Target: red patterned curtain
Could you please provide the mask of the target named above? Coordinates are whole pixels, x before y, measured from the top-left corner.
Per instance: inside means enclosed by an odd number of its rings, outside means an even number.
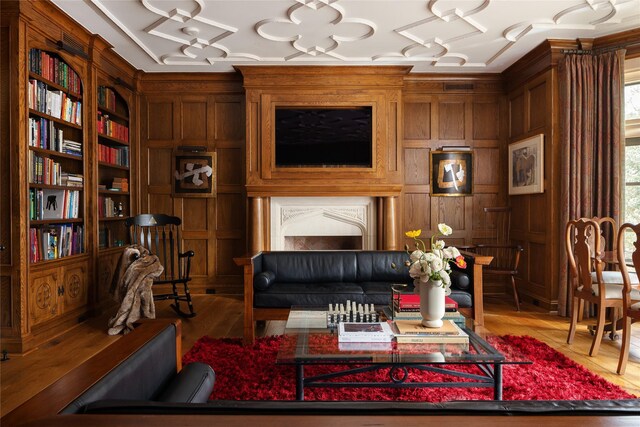
[[[621,162],[624,145],[623,136],[623,98],[625,49],[596,55],[583,55],[569,54],[564,56],[559,65],[561,122],[560,127],[561,146],[560,171],[561,186],[560,203],[560,223],[562,230],[559,237],[560,259],[558,309],[559,315],[566,316],[569,311],[569,291],[567,258],[564,248],[564,227],[569,220],[581,217],[611,216],[619,223],[621,196]]]

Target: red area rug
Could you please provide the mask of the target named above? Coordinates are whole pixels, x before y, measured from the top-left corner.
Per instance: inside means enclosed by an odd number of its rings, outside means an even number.
[[[206,363],[213,367],[216,374],[215,388],[211,396],[212,400],[295,400],[295,371],[293,365],[275,365],[276,356],[282,336],[257,339],[253,346],[242,346],[241,341],[236,339],[214,339],[207,337],[200,338],[183,358],[184,365],[197,361]],[[504,336],[493,345],[504,354],[515,351],[533,363],[528,365],[505,365],[503,369],[503,400],[578,400],[635,399],[636,397],[588,370],[545,344],[531,337]],[[492,388],[361,388],[305,388],[305,400],[322,400],[333,401],[366,400],[419,401],[436,402],[458,400],[491,400]],[[439,374],[410,369],[411,380],[451,381]],[[361,374],[358,378],[363,381],[387,381],[388,375],[386,371]],[[306,376],[329,372],[336,367],[318,366],[307,366],[304,371]],[[476,367],[456,366],[455,369],[470,372],[478,372]]]

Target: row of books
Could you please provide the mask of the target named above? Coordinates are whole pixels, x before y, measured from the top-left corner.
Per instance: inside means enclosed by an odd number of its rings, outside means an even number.
[[[343,322],[338,325],[338,342],[351,342],[382,343],[387,342],[425,344],[458,344],[468,348],[469,336],[461,327],[451,320],[445,319],[441,328],[428,328],[422,325],[421,320],[390,320],[386,322],[377,322],[361,323]]]
[[[62,172],[61,183],[62,186],[81,187],[83,186],[83,175],[79,174],[75,174],[66,172]]]
[[[31,227],[29,231],[30,253],[30,261],[34,263],[39,261],[55,259],[84,252],[84,233],[82,225],[64,224],[56,226],[36,227]]]
[[[116,110],[116,96],[115,92],[110,88],[102,86],[99,86],[97,91],[98,103],[99,106],[114,111]]]
[[[128,147],[115,148],[100,144],[99,143],[98,158],[99,161],[111,164],[122,166],[129,166],[129,152]]]
[[[113,191],[129,192],[129,185],[128,178],[124,177],[114,177],[111,184],[110,185],[109,189]]]
[[[50,90],[45,83],[34,79],[29,79],[28,104],[29,108],[35,110],[80,126],[82,125],[82,103],[79,101],[74,101],[69,98],[66,93],[59,90]]]
[[[99,111],[97,115],[97,129],[99,133],[124,141],[129,141],[129,130],[128,126],[118,123],[110,119],[108,115],[104,115]]]
[[[30,189],[30,220],[37,220],[62,219],[71,219],[79,217],[80,195],[79,191],[70,190],[48,189]]]
[[[408,293],[394,292],[392,296],[392,304],[395,311],[420,311],[420,295],[413,293]],[[445,311],[457,311],[458,307],[458,303],[448,296],[445,296]]]
[[[60,164],[47,157],[40,156],[29,150],[28,177],[30,183],[36,184],[57,185],[62,185],[62,169]]]
[[[80,94],[81,90],[81,82],[79,76],[63,61],[58,58],[38,49],[31,49],[29,55],[29,71],[39,75],[63,87],[76,94]]]
[[[98,196],[98,213],[100,218],[108,218],[117,216],[116,206],[116,202],[114,202],[110,197]]]

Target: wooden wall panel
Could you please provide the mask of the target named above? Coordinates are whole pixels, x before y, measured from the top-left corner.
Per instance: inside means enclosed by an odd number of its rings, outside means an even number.
[[[437,197],[433,199],[436,201],[437,212],[436,221],[438,223],[445,223],[451,227],[459,235],[467,231],[465,209],[465,205],[467,198],[471,204],[472,198],[462,197]]]
[[[499,186],[500,180],[506,177],[496,172],[495,168],[500,164],[500,152],[498,148],[478,148],[474,150],[474,186],[487,185]]]
[[[169,140],[173,139],[173,104],[169,101],[161,101],[157,102],[149,102],[147,106],[148,112],[147,125],[148,123],[147,136],[148,140]]]
[[[158,185],[171,186],[172,184],[171,177],[172,179],[171,171],[173,170],[172,159],[172,148],[154,148],[147,151],[148,164],[146,168],[148,171],[147,183],[149,185],[160,186]]]
[[[244,112],[242,109],[242,105],[237,102],[215,102],[215,139],[220,140],[234,140],[239,141],[244,138],[244,122],[238,119],[244,116]]]
[[[213,267],[210,262],[210,255],[208,251],[208,243],[206,239],[189,239],[185,238],[183,241],[183,250],[193,250],[195,254],[191,262],[191,276],[194,278],[206,278],[208,275],[208,270],[209,266]]]
[[[225,75],[183,74],[157,75],[142,75],[141,82],[143,123],[147,123],[147,134],[141,136],[143,159],[142,212],[162,212],[182,217],[183,223],[183,249],[193,250],[191,291],[196,294],[211,291],[220,293],[241,294],[242,290],[242,270],[233,263],[233,257],[242,256],[246,251],[246,203],[244,195],[244,152],[245,142],[244,95],[237,76],[232,74]],[[217,153],[217,168],[216,172],[217,190],[215,197],[205,198],[171,197],[172,152],[182,145],[199,145]]]
[[[431,104],[427,102],[408,102],[404,104],[404,135],[405,139],[427,140],[431,139]]]
[[[241,185],[244,180],[243,173],[242,162],[244,155],[242,149],[230,149],[226,148],[218,150],[218,180],[219,184],[230,185]]]
[[[546,80],[536,86],[528,90],[530,99],[529,108],[529,122],[528,131],[532,131],[537,129],[544,128],[547,116],[549,113],[546,108],[547,98],[547,92]]]
[[[496,100],[492,102],[473,102],[473,140],[495,140],[499,139],[500,123],[500,109],[499,102]]]
[[[524,94],[521,92],[512,97],[510,100],[509,110],[510,124],[510,131],[509,135],[512,139],[515,136],[523,134],[525,130],[525,125]]]
[[[430,175],[429,168],[430,164],[429,159],[430,153],[430,149],[415,149],[407,148],[404,152],[404,174],[405,178],[404,181],[405,185],[429,185],[429,179]]]
[[[9,276],[0,276],[0,294],[3,296],[0,299],[0,326],[10,328],[12,325],[12,315],[11,317],[12,310],[11,301],[13,300],[12,296],[11,277]]]
[[[439,139],[444,140],[460,140],[465,139],[465,106],[464,102],[440,102],[438,107],[439,109],[438,115],[439,129]]]
[[[184,198],[182,201],[182,207],[184,211],[183,222],[183,230],[191,232],[207,232],[209,222],[208,218],[209,214],[208,204],[210,199],[202,198]]]
[[[422,229],[426,231],[432,228],[431,221],[431,197],[427,194],[415,194],[409,193],[404,195],[404,210],[405,214],[403,224],[403,231]]]
[[[524,81],[521,87],[514,88],[508,96],[510,100],[510,144],[539,133],[544,133],[545,145],[544,173],[545,185],[544,193],[511,196],[512,216],[511,236],[514,241],[520,242],[525,251],[521,259],[518,283],[520,297],[525,301],[532,302],[550,310],[557,310],[558,292],[558,265],[556,253],[563,249],[558,231],[561,227],[557,223],[557,215],[552,214],[557,208],[558,183],[554,183],[558,176],[553,170],[554,158],[558,145],[553,143],[556,131],[553,115],[554,95],[552,88],[557,87],[555,71],[550,70],[542,74]]]
[[[207,104],[206,100],[196,101],[186,100],[181,103],[181,139],[186,142],[192,140],[199,141],[203,141],[207,139],[207,125],[208,121],[207,112]]]
[[[242,230],[245,226],[246,221],[244,217],[237,214],[238,212],[242,212],[244,209],[245,200],[243,194],[219,194],[218,197],[217,222],[218,227],[222,229],[233,230]]]

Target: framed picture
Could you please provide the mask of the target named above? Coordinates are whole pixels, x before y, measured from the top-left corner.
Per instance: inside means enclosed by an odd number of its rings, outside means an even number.
[[[472,194],[473,184],[473,153],[469,150],[462,150],[458,151],[431,151],[430,163],[431,173],[431,196],[466,196]]]
[[[214,197],[216,190],[216,152],[194,152],[175,150],[173,165],[174,165],[173,178],[172,193],[174,197]]]
[[[541,134],[510,144],[508,150],[508,157],[509,179],[508,191],[510,195],[541,193],[544,192],[544,135]]]

